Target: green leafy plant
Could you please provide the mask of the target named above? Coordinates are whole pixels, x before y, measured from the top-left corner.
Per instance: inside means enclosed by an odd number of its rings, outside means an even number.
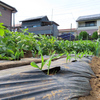
[[[44,59],[42,53],[41,54],[41,67],[38,66],[35,62],[31,62],[31,66],[32,66],[41,70],[42,70],[44,65],[48,62],[47,66],[48,68],[48,73],[47,73],[49,76],[49,70],[51,63],[52,60],[55,53],[55,51],[52,55],[52,57],[51,55],[49,59],[44,61]]]
[[[4,28],[3,23],[0,23],[0,36],[4,36],[4,30],[5,26]]]
[[[76,60],[78,56],[77,57],[76,51],[74,51],[70,52],[76,56],[74,57],[75,59]]]
[[[0,25],[0,30],[1,28],[0,37],[0,55],[1,55],[0,59],[4,59],[5,56],[5,59],[12,58],[13,60],[17,60],[22,58],[23,57],[25,52],[30,51],[32,52],[33,56],[33,57],[40,56],[41,56],[41,52],[43,56],[44,55],[52,55],[55,50],[57,54],[61,54],[65,52],[66,50],[67,54],[66,52],[67,58],[66,57],[67,61],[69,59],[70,61],[71,57],[70,55],[72,51],[73,53],[74,51],[75,56],[75,60],[77,58],[78,54],[81,54],[81,52],[85,52],[87,49],[87,53],[92,52],[94,56],[95,55],[99,55],[100,46],[99,45],[99,41],[94,42],[94,41],[85,40],[84,42],[84,40],[74,41],[62,40],[58,40],[54,37],[52,36],[40,35],[36,35],[32,33],[30,33],[29,34],[28,29],[26,29],[21,32],[12,32],[9,30],[5,29],[5,28],[1,22]],[[28,35],[25,34],[27,31]],[[40,53],[40,49],[41,47],[41,51]],[[84,39],[84,37],[81,38]],[[82,34],[81,36],[83,36]]]
[[[56,58],[58,58],[64,54],[60,54],[57,56],[53,56],[55,55],[55,51],[54,50],[53,54],[49,57],[50,58],[44,61],[44,59],[42,53],[41,54],[41,67],[38,66],[35,62],[31,62],[31,66],[39,69],[40,70],[42,70],[44,65],[47,63],[47,69],[48,67],[47,75],[49,75],[49,71],[51,63],[52,60]]]
[[[56,58],[54,57],[55,51],[53,53],[47,61],[47,66],[48,70],[47,75],[49,75],[49,71],[52,59]]]
[[[43,69],[43,67],[48,60],[44,61],[43,55],[41,53],[41,67],[38,66],[35,62],[31,62],[31,66],[32,66],[41,70]]]
[[[89,34],[85,31],[81,31],[79,34],[79,39],[86,40],[88,40]]]
[[[71,54],[67,52],[65,52],[65,53],[67,57],[66,58],[66,63],[69,59],[70,62],[71,58]]]
[[[84,55],[84,53],[82,51],[80,54],[80,60]]]
[[[93,31],[92,38],[93,39],[98,39],[98,34],[96,30],[94,33]]]
[[[90,51],[88,52],[89,56],[92,56],[93,54],[94,53]]]

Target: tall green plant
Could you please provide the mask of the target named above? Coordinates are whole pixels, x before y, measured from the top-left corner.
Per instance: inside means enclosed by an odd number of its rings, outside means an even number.
[[[79,39],[86,40],[88,40],[89,34],[85,31],[81,31],[79,34]]]
[[[49,75],[49,71],[51,63],[52,60],[58,58],[64,54],[59,54],[58,56],[54,56],[56,51],[54,51],[50,57],[48,57],[50,58],[44,61],[44,59],[42,53],[41,54],[41,67],[38,66],[35,62],[31,62],[31,66],[39,69],[40,70],[42,70],[44,65],[47,63],[47,69],[48,67],[47,75]]]
[[[54,51],[53,53],[50,57],[49,59],[44,61],[44,59],[42,53],[41,54],[41,67],[38,66],[35,62],[31,62],[31,66],[32,66],[41,70],[42,70],[44,65],[47,63],[47,66],[48,70],[47,75],[49,75],[49,71],[51,63],[52,60],[55,53]]]
[[[92,38],[93,39],[98,39],[98,34],[96,30],[94,33],[93,31]]]

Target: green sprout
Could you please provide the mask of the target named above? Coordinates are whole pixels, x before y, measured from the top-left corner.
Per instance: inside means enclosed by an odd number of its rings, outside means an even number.
[[[64,54],[59,54],[58,56],[54,56],[55,54],[55,50],[52,55],[51,54],[50,58],[44,61],[44,59],[42,53],[41,54],[41,67],[38,66],[35,62],[31,62],[31,66],[39,69],[40,70],[42,70],[44,65],[47,63],[47,66],[48,70],[47,75],[49,75],[49,71],[51,63],[52,60],[58,58]]]

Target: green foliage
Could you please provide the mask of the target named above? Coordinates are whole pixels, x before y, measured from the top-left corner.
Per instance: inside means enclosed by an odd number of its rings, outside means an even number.
[[[35,62],[31,62],[31,66],[39,69],[42,70],[44,65],[47,63],[47,66],[48,70],[47,75],[49,75],[49,71],[51,63],[52,60],[61,56],[61,55],[54,57],[55,51],[53,53],[49,58],[49,59],[44,61],[44,59],[42,53],[41,54],[41,67],[38,66]],[[41,50],[40,49],[40,51],[41,51]]]
[[[97,39],[98,38],[98,34],[96,30],[94,33],[93,31],[92,38],[93,39]]]
[[[74,51],[75,51],[75,55],[76,54],[83,52],[87,50],[88,51],[93,52],[93,54],[96,54],[98,46],[98,42],[91,41],[87,40],[83,41],[84,40],[75,41],[71,41],[65,40],[67,41],[62,40],[58,40],[54,37],[52,36],[40,35],[36,35],[32,33],[30,33],[29,34],[28,29],[22,30],[22,32],[12,32],[4,28],[3,24],[0,24],[1,25],[1,29],[5,30],[4,31],[4,32],[0,37],[0,59],[4,59],[4,58],[8,60],[18,60],[22,58],[23,56],[24,58],[24,53],[28,51],[31,51],[34,57],[35,57],[35,55],[41,56],[41,52],[42,54],[43,55],[52,55],[52,54],[55,50],[57,54],[61,54],[66,52],[65,51],[69,53],[69,54]],[[25,33],[28,33],[28,35],[25,35]],[[41,48],[41,51],[40,50]]]
[[[49,71],[52,59],[54,59],[55,50],[53,53],[47,61],[48,63],[47,64],[48,70],[47,75],[49,75]]]
[[[31,33],[28,34],[30,35],[24,35],[24,33],[20,32],[12,32],[8,30],[5,30],[4,28],[4,36],[1,36],[0,39],[1,40],[0,42],[0,46],[1,48],[0,49],[1,53],[0,51],[1,56],[3,57],[4,56],[13,58],[11,59],[14,60],[18,60],[23,57],[24,57],[24,50],[31,50],[29,51],[33,50],[33,46],[35,43],[36,39],[35,39],[33,34]],[[24,30],[25,33],[27,30]],[[3,54],[5,53],[5,55],[2,55]],[[10,54],[9,52],[10,50]],[[2,59],[1,57],[0,59]]]
[[[1,12],[0,11],[0,16],[2,16]]]
[[[89,34],[85,31],[81,31],[79,34],[79,39],[86,40],[88,40]]]
[[[71,54],[67,52],[66,54],[67,58],[66,56],[66,61],[69,60],[70,62],[71,58]]]
[[[4,28],[3,23],[0,23],[0,36],[4,36],[4,30],[5,26]]]

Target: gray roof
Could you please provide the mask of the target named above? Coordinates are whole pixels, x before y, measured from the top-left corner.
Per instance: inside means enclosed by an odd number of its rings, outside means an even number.
[[[1,5],[11,8],[14,13],[17,12],[16,8],[13,7],[1,1],[0,0],[0,5]]]
[[[51,24],[49,25],[56,24],[58,26],[60,25],[53,21],[41,21],[44,23]]]
[[[100,14],[96,14],[92,15],[82,16],[78,17],[78,20],[77,18],[76,22],[83,21],[87,21],[100,19]]]
[[[45,17],[46,17],[48,16],[37,16],[39,17],[34,17],[30,18],[20,21],[21,22],[34,20],[41,19]],[[49,18],[47,18],[47,19],[48,19]]]

